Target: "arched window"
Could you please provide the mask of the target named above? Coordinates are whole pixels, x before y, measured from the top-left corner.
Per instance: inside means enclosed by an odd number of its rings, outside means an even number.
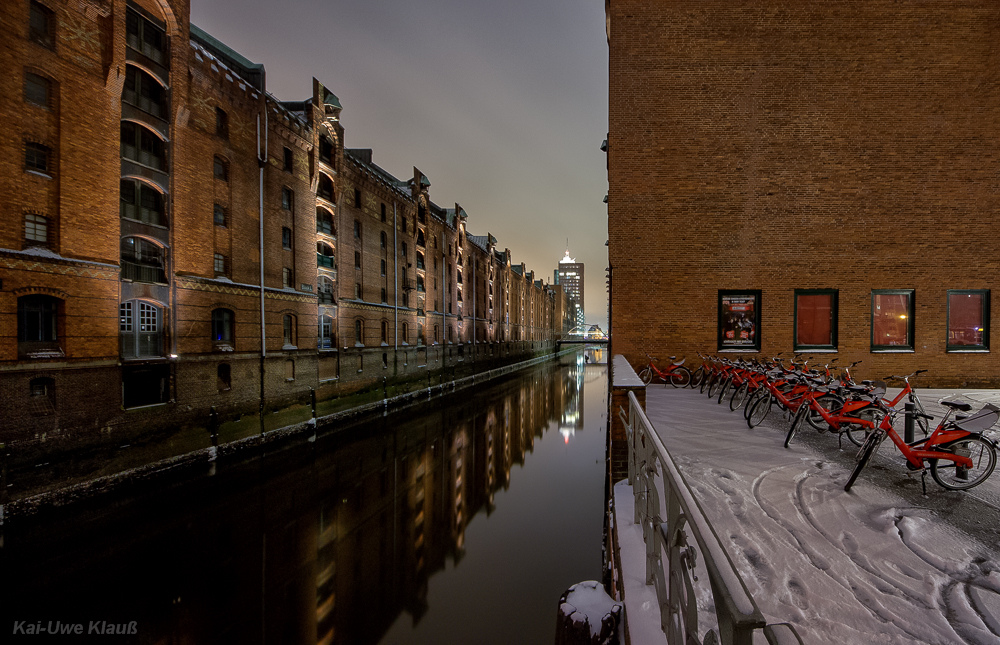
[[[321,207],[317,207],[316,212],[317,228],[317,232],[323,233],[332,236],[336,235],[333,219],[333,215],[326,209]]]
[[[335,193],[332,180],[326,174],[320,174],[317,191],[317,196],[331,203],[335,203]]]
[[[359,319],[355,321],[355,346],[364,346],[363,327],[363,321]]]
[[[401,341],[403,345],[408,344],[408,325],[405,321],[401,325]]]
[[[438,325],[434,325],[434,333],[433,338],[435,343],[439,343],[439,327]]]
[[[222,308],[217,308],[212,311],[212,339],[216,347],[224,349],[227,348],[232,352],[234,339],[234,314],[230,309]]]
[[[121,126],[121,157],[158,170],[164,170],[166,166],[165,155],[165,146],[162,140],[150,129],[131,121],[122,121]]]
[[[418,230],[416,244],[421,247],[425,247],[425,242],[424,235],[422,230]]]
[[[319,328],[318,345],[320,349],[330,349],[334,347],[333,326],[333,318],[328,315],[321,315],[319,318]]]
[[[18,325],[18,354],[20,358],[41,358],[62,356],[58,334],[59,312],[61,301],[55,297],[43,295],[30,295],[17,298]]]
[[[334,248],[330,245],[324,242],[318,242],[316,247],[317,251],[317,266],[335,269],[336,265],[334,253],[335,253]]]
[[[120,331],[121,353],[123,358],[157,357],[163,355],[163,335],[162,310],[154,304],[139,300],[130,300],[120,304]]]
[[[166,98],[166,93],[162,85],[151,75],[145,71],[132,65],[126,65],[126,78],[122,96],[123,101],[138,108],[143,111],[161,119],[166,118],[167,111]]]
[[[424,254],[418,250],[415,255],[416,255],[416,269],[425,269]]]
[[[332,166],[334,162],[333,158],[335,149],[333,144],[327,136],[321,136],[319,140],[319,155],[320,161]]]
[[[24,239],[27,246],[48,246],[49,240],[49,222],[47,218],[41,215],[34,213],[26,213],[24,223]]]
[[[387,343],[388,339],[388,335],[389,325],[387,321],[383,320],[381,323],[381,343]]]
[[[121,279],[138,282],[159,283],[166,283],[164,253],[162,248],[154,243],[142,238],[134,237],[123,237],[121,243]]]
[[[125,178],[120,181],[120,216],[124,218],[161,226],[166,226],[165,207],[165,201],[160,191],[146,183],[135,179]]]

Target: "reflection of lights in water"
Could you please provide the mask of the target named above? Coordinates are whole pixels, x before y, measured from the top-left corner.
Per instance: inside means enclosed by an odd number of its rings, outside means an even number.
[[[559,430],[564,438],[564,443],[568,445],[570,437],[575,436],[575,428],[571,426],[560,426]]]

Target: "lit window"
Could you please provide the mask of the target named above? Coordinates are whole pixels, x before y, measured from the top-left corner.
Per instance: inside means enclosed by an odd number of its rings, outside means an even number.
[[[947,351],[989,350],[989,290],[948,290],[948,328]]]
[[[871,351],[913,350],[914,320],[914,290],[872,290],[871,322]]]
[[[834,290],[795,290],[795,338],[794,347],[796,351],[811,349],[837,349],[837,314],[838,292]]]

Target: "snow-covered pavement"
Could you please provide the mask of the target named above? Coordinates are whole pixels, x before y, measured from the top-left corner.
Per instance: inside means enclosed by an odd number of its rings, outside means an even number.
[[[769,622],[792,622],[806,643],[955,643],[1000,644],[1000,472],[978,488],[964,493],[943,490],[928,476],[926,498],[922,493],[919,476],[909,476],[896,449],[887,441],[849,494],[842,489],[853,465],[856,448],[846,440],[839,451],[836,436],[803,429],[789,449],[782,446],[787,423],[775,409],[764,425],[748,430],[740,411],[733,413],[696,391],[649,386],[645,411],[693,490]],[[921,390],[921,397],[929,414],[943,409],[933,403],[951,391]],[[969,392],[967,398],[976,402],[1000,402],[1000,392]]]

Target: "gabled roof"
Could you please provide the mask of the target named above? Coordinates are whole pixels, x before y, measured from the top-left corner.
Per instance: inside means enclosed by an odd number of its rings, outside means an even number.
[[[258,91],[264,91],[264,65],[254,63],[195,25],[189,24],[191,39],[200,45],[232,71],[238,75]]]

